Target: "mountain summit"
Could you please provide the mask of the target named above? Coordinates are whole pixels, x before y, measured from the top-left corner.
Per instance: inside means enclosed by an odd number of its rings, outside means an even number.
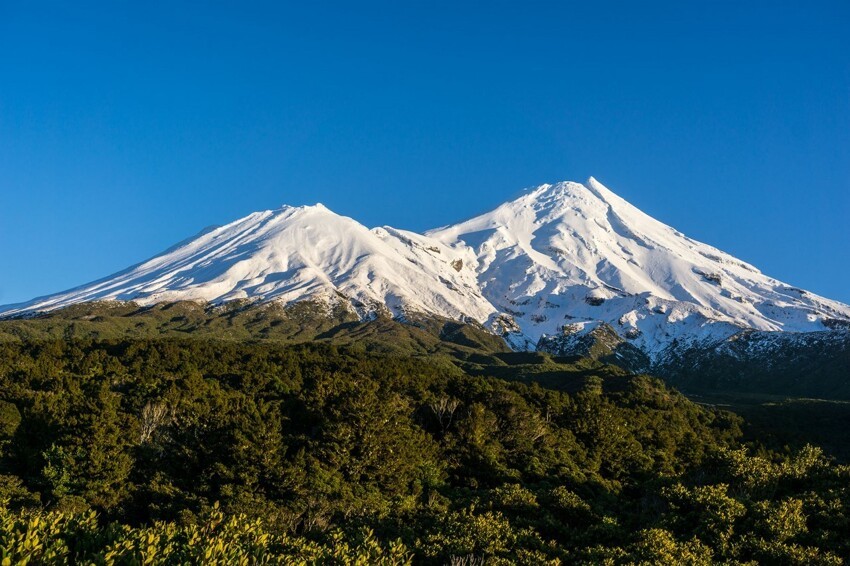
[[[383,313],[400,319],[428,315],[479,323],[504,336],[517,349],[533,349],[603,329],[655,359],[671,346],[721,340],[747,330],[812,332],[849,324],[850,307],[774,280],[750,265],[708,245],[695,241],[640,211],[591,177],[586,183],[564,182],[542,185],[488,213],[423,235],[387,227],[370,229],[323,206],[289,207],[255,213],[222,227],[207,230],[149,260],[107,278],[61,293],[1,308],[0,316],[26,315],[95,300],[134,301],[143,305],[189,299],[218,303],[238,299],[291,303],[308,299],[332,307],[344,307],[364,319]]]

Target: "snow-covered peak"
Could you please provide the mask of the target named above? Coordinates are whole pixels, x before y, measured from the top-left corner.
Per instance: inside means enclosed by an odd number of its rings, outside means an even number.
[[[147,261],[112,276],[69,291],[0,309],[0,315],[49,310],[80,302],[99,300],[135,301],[141,304],[186,300],[221,302],[237,299],[272,300],[288,303],[308,299],[349,307],[364,318],[381,311],[401,318],[411,313],[437,314],[451,318],[487,320],[493,307],[479,294],[475,272],[461,268],[462,262],[455,251],[425,237],[387,227],[372,231],[350,218],[338,215],[322,205],[294,207],[289,206],[255,213],[186,241]]]
[[[657,354],[674,341],[695,341],[727,336],[746,328],[794,331],[824,330],[824,321],[850,318],[850,307],[791,287],[761,274],[756,268],[711,246],[696,241],[644,213],[591,177],[585,184],[569,182],[542,185],[490,212],[461,223],[427,232],[428,236],[466,252],[468,261],[478,271],[482,292],[500,313],[510,315],[522,336],[522,343],[536,344],[540,339],[584,330],[604,322],[647,352]]]
[[[591,176],[585,184],[571,181],[565,181],[537,186],[526,190],[524,195],[513,201],[506,202],[501,206],[508,210],[515,210],[517,206],[530,207],[545,215],[557,215],[570,209],[581,209],[587,214],[599,213],[607,207],[629,209],[637,214],[641,212],[600,183]],[[647,220],[653,220],[647,216]]]
[[[333,215],[340,216],[329,209],[323,204],[318,202],[313,205],[303,205],[295,206],[284,204],[277,211],[284,211],[289,213],[308,212],[325,212]]]

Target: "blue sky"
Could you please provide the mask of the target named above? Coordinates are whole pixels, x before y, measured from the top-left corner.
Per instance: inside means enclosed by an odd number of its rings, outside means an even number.
[[[592,175],[644,211],[694,237],[732,253],[780,279],[850,303],[850,2],[829,2],[596,2],[296,2],[30,2],[0,1],[0,304],[20,301],[96,279],[144,259],[211,224],[224,223],[256,210],[318,202],[371,226],[385,224],[418,231],[468,218],[517,195],[522,187]]]

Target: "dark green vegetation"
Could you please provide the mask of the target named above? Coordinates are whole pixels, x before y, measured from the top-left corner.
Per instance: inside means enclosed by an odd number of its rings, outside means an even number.
[[[741,419],[730,413],[694,404],[659,381],[586,360],[555,359],[543,354],[513,354],[482,346],[475,331],[444,326],[442,343],[427,332],[385,326],[395,343],[379,345],[380,321],[373,327],[351,326],[346,333],[364,337],[341,346],[195,338],[87,339],[79,334],[50,340],[0,342],[0,547],[9,561],[141,563],[148,558],[170,562],[397,563],[612,563],[709,563],[840,564],[850,553],[850,468],[832,463],[811,446],[788,454],[741,445]]]
[[[817,445],[841,463],[850,463],[850,401],[812,399],[762,395],[731,395],[713,394],[709,395],[689,395],[690,399],[699,403],[731,411],[742,417],[743,440],[766,447],[779,452],[791,452],[809,444]]]
[[[74,340],[104,340],[154,338],[187,338],[239,341],[255,340],[289,344],[306,343],[322,343],[338,345],[356,344],[372,351],[397,354],[424,354],[445,353],[461,358],[480,353],[505,352],[510,351],[502,339],[476,326],[432,318],[410,321],[403,323],[388,317],[380,317],[368,323],[360,323],[354,314],[341,308],[329,311],[324,306],[306,300],[284,308],[276,303],[261,304],[234,301],[218,307],[192,302],[165,303],[143,308],[133,303],[104,302],[79,304],[32,318],[0,320],[0,341],[29,342],[57,339]]]
[[[769,396],[789,398],[808,398],[850,401],[850,330],[840,327],[830,332],[813,332],[804,334],[757,332],[746,332],[712,347],[690,350],[668,361],[658,370],[670,383],[684,391],[711,395],[718,394],[728,395],[733,394],[744,399],[754,396]]]
[[[541,384],[549,388],[566,388],[558,361],[582,367],[588,376],[618,371],[590,360],[619,365],[635,373],[646,372],[650,362],[606,325],[583,337],[562,336],[542,346],[554,353],[564,348],[585,358],[512,353],[503,341],[478,326],[431,318],[401,322],[385,317],[361,324],[352,313],[342,308],[328,312],[326,307],[307,301],[288,306],[235,301],[219,306],[182,302],[143,307],[132,303],[101,302],[75,305],[34,318],[0,320],[0,341],[33,342],[57,339],[76,340],[127,340],[159,338],[185,338],[301,344],[353,345],[369,352],[404,356],[447,355],[468,373]],[[803,337],[754,331],[705,351],[688,351],[657,369],[667,382],[698,402],[715,405],[743,416],[748,422],[745,440],[756,440],[779,451],[797,450],[812,442],[845,463],[850,463],[850,403],[840,402],[850,400],[850,331],[838,329],[833,333],[812,333]]]
[[[459,359],[477,359],[478,355],[510,351],[504,341],[477,325],[432,318],[413,318],[403,323],[386,316],[361,324],[355,314],[342,308],[328,310],[326,306],[306,301],[283,307],[277,304],[234,301],[217,307],[193,302],[166,303],[144,308],[133,303],[104,302],[79,304],[33,318],[0,320],[0,341],[39,341],[59,338],[88,340],[187,337],[237,341],[256,340],[290,344],[297,343],[358,344],[371,351],[398,354],[447,354]],[[777,398],[807,398],[850,401],[850,330],[839,325],[834,331],[803,334],[747,331],[729,340],[672,354],[654,367],[646,356],[607,325],[603,325],[586,335],[564,335],[544,340],[538,347],[554,355],[566,353],[620,366],[634,373],[651,372],[680,390],[694,395],[733,395],[746,400],[754,396]]]

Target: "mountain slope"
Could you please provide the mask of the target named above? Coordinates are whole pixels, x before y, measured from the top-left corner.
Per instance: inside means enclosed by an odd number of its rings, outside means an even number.
[[[602,323],[610,325],[617,333],[657,359],[674,341],[678,344],[723,339],[744,329],[803,332],[825,330],[837,321],[850,319],[850,307],[790,286],[760,273],[756,268],[706,244],[694,240],[641,212],[592,178],[585,184],[566,182],[536,188],[486,214],[461,223],[430,231],[426,235],[465,252],[465,260],[477,270],[483,295],[502,313],[510,315],[519,330],[512,341],[530,346],[568,334],[590,332]]]

